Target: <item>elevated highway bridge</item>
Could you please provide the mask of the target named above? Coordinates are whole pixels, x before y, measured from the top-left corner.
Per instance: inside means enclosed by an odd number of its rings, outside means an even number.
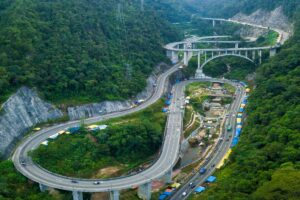
[[[164,46],[167,52],[167,57],[169,57],[173,63],[178,62],[180,53],[183,53],[183,64],[188,67],[189,60],[194,56],[198,56],[198,66],[196,74],[196,78],[201,78],[206,76],[203,72],[203,68],[206,64],[215,59],[222,57],[229,56],[233,56],[242,58],[247,60],[253,63],[255,63],[257,57],[260,64],[262,61],[262,52],[266,50],[269,51],[270,58],[276,54],[276,50],[281,46],[278,44],[273,46],[255,47],[239,47],[240,41],[220,40],[221,39],[227,38],[230,36],[210,36],[206,37],[199,37],[191,38],[182,42],[178,42],[170,43]],[[202,43],[225,44],[231,44],[234,46],[230,48],[222,48],[218,47],[214,48],[197,48],[197,44],[201,44]]]
[[[184,104],[184,89],[186,84],[195,81],[211,81],[226,82],[236,87],[236,84],[226,80],[217,80],[203,76],[202,69],[204,65],[215,58],[222,56],[233,55],[246,58],[252,60],[249,52],[252,52],[252,56],[256,56],[256,52],[261,57],[261,50],[270,50],[270,53],[275,55],[275,49],[278,47],[265,47],[243,48],[238,47],[238,41],[219,41],[222,43],[234,44],[233,48],[215,48],[201,49],[193,48],[197,42],[203,42],[204,40],[208,43],[217,38],[223,39],[229,36],[215,36],[211,37],[195,38],[181,42],[172,43],[165,46],[169,56],[174,62],[174,58],[178,58],[178,52],[184,52],[184,59],[183,64],[187,65],[189,60],[193,56],[198,56],[198,70],[196,76],[199,80],[179,83],[174,86],[174,97],[172,100],[165,129],[163,144],[158,159],[147,169],[135,175],[127,176],[111,179],[101,180],[101,184],[95,186],[94,182],[100,180],[90,179],[76,179],[77,183],[71,182],[75,178],[63,176],[50,172],[33,162],[28,153],[37,148],[44,141],[52,135],[62,130],[72,127],[80,125],[80,120],[72,121],[47,128],[25,138],[16,149],[12,158],[16,169],[28,178],[40,184],[41,191],[45,191],[48,188],[55,188],[72,192],[74,200],[83,200],[83,192],[110,192],[110,196],[111,200],[118,200],[121,190],[127,189],[138,186],[138,194],[140,198],[149,200],[151,196],[151,184],[154,179],[163,178],[168,182],[171,182],[172,169],[176,163],[179,155],[180,147],[180,140],[182,133],[183,110],[181,109]],[[171,68],[159,76],[157,82],[157,86],[153,95],[142,104],[140,106],[123,111],[108,114],[91,118],[85,120],[86,125],[108,119],[127,115],[144,109],[159,100],[165,91],[169,76],[178,70],[182,63],[177,63]],[[244,93],[245,92],[239,92],[233,105],[239,105]],[[219,158],[218,154],[212,154],[211,158],[215,163]],[[237,110],[238,106],[234,106],[232,111],[234,114]],[[204,57],[204,63],[200,62],[202,57]],[[228,147],[224,144],[225,151]],[[234,118],[229,119],[234,122]]]

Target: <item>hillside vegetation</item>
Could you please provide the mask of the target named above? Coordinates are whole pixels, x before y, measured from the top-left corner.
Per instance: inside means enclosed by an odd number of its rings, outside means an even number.
[[[41,193],[39,190],[38,184],[34,183],[30,181],[19,173],[18,173],[14,167],[12,162],[10,161],[1,161],[0,164],[0,199],[3,200],[42,200],[40,199],[47,200],[67,200],[71,199],[71,195],[69,194],[64,193],[60,194],[59,193],[51,195],[50,195],[46,193]]]
[[[118,99],[126,99],[140,91],[145,87],[145,79],[151,72],[154,66],[165,59],[162,45],[170,41],[175,41],[178,35],[167,22],[162,19],[152,8],[146,7],[144,12],[140,11],[139,1],[135,0],[126,1],[112,0],[55,0],[51,1],[45,0],[1,0],[0,5],[0,90],[1,101],[17,88],[22,85],[37,87],[42,96],[54,102],[65,102],[69,99],[79,103],[85,102]]]
[[[92,131],[82,128],[78,134],[67,135],[63,135],[52,141],[51,138],[47,146],[41,145],[35,150],[32,153],[33,160],[43,167],[53,172],[68,176],[88,178],[105,178],[115,176],[119,176],[137,167],[144,162],[149,160],[150,157],[157,153],[162,143],[166,115],[160,111],[164,104],[162,99],[159,102],[142,111],[123,117],[109,120],[101,123],[107,124],[109,128],[99,131]],[[97,172],[108,167],[118,168],[117,172],[109,175],[102,174]]]
[[[244,1],[238,0],[201,0],[203,1],[195,0],[183,0],[188,6],[185,7],[187,10],[199,13],[200,12],[203,16],[220,17],[231,17],[236,14],[240,12],[247,14],[250,14],[256,10],[261,9],[270,11],[282,5],[284,11],[287,16],[292,17],[299,7],[299,0],[242,0]]]
[[[257,69],[256,88],[249,98],[249,102],[247,110],[247,120],[239,143],[233,150],[226,167],[217,173],[218,180],[217,183],[211,185],[210,189],[201,195],[192,197],[192,199],[259,199],[263,200],[280,199],[299,199],[300,189],[300,182],[299,178],[300,174],[300,128],[299,124],[300,118],[300,83],[299,79],[300,75],[300,30],[299,15],[297,14],[292,18],[296,22],[294,36],[282,47],[281,52]]]

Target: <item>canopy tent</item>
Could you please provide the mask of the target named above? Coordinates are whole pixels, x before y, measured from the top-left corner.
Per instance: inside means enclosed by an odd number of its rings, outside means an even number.
[[[239,140],[239,138],[238,137],[234,137],[233,141],[232,142],[231,147],[233,147],[237,145]]]
[[[159,196],[159,200],[163,200],[167,198],[169,196],[165,195],[163,195],[163,194]]]
[[[216,177],[214,176],[210,176],[205,180],[210,183],[211,183],[216,181]]]
[[[200,186],[196,188],[195,191],[196,193],[200,193],[206,190],[206,188],[202,186]]]
[[[241,128],[237,128],[236,131],[235,136],[238,137],[240,136],[241,132]]]

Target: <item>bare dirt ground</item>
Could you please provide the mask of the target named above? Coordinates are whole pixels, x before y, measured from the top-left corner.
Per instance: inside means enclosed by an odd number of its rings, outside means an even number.
[[[113,175],[117,173],[121,170],[119,167],[115,166],[110,166],[112,167],[108,167],[100,169],[96,175],[94,176],[97,177],[108,177]]]
[[[92,193],[91,198],[91,200],[107,200],[111,197],[109,197],[109,193],[107,192],[103,193],[105,192],[101,193]]]

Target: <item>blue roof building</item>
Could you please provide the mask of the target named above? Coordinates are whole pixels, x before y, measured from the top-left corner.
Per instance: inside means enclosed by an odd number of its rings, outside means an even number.
[[[206,188],[202,186],[200,186],[196,188],[195,191],[196,193],[200,193],[206,190]]]
[[[211,183],[216,181],[216,177],[214,176],[210,176],[206,179],[206,183],[207,182]]]

